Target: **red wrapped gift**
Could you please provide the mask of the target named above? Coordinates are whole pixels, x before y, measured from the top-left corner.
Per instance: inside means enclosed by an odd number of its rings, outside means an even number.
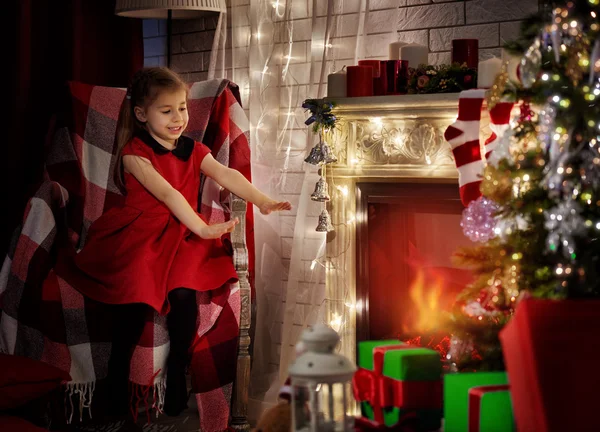
[[[600,370],[598,363],[600,356],[600,300],[549,300],[527,299],[520,302],[513,318],[500,334],[511,391],[515,418],[518,431],[555,432],[600,430],[600,418],[597,411],[600,404]]]

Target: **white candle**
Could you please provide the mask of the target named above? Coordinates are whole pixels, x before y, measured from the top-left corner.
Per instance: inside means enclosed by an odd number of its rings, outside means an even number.
[[[407,43],[402,41],[398,41],[391,43],[389,46],[389,59],[392,60],[396,60],[400,59],[400,48],[406,45],[407,45]]]
[[[408,66],[413,68],[417,68],[421,64],[428,65],[428,48],[425,46],[417,44],[408,44],[400,48],[400,60],[408,60]]]
[[[497,75],[501,72],[502,62],[499,58],[494,57],[487,60],[479,62],[478,67],[478,82],[477,84],[478,88],[490,88],[493,84]]]
[[[347,75],[344,67],[342,70],[336,72],[328,75],[327,93],[327,97],[332,98],[342,98],[347,96]]]

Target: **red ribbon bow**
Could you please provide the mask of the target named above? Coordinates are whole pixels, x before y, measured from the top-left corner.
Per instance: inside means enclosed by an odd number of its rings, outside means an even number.
[[[353,378],[353,391],[355,399],[360,402],[365,401],[369,402],[373,409],[375,423],[384,424],[383,407],[396,407],[409,410],[420,409],[442,409],[442,381],[399,381],[382,375],[385,352],[390,350],[407,349],[414,349],[414,346],[404,344],[376,347],[374,351],[374,370],[372,371],[359,367]]]

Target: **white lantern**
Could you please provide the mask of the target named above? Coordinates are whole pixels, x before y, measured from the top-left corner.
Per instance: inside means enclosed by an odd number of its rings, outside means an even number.
[[[351,380],[356,370],[355,365],[345,357],[335,353],[334,350],[340,340],[339,335],[332,329],[325,325],[319,324],[304,331],[301,337],[302,342],[306,351],[296,359],[289,369],[292,388],[292,430],[298,432],[302,431],[311,432],[333,432],[353,430],[353,418],[347,417],[350,386]]]

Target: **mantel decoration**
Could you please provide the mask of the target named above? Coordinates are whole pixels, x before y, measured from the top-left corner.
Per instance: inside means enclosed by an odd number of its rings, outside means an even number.
[[[477,70],[469,67],[465,64],[455,63],[451,65],[421,65],[416,68],[409,68],[408,77],[408,94],[446,93],[459,92],[477,87]]]
[[[311,150],[304,162],[321,167],[319,171],[320,178],[315,186],[315,190],[311,195],[311,200],[324,203],[330,200],[327,184],[325,178],[325,169],[326,165],[337,162],[337,159],[333,153],[330,146],[324,140],[324,136],[332,131],[336,126],[338,120],[332,112],[335,103],[321,99],[306,99],[301,106],[311,113],[305,124],[311,126],[314,133],[318,134],[319,141]],[[329,232],[334,230],[330,216],[325,206],[319,216],[318,224],[316,228],[316,232]]]

